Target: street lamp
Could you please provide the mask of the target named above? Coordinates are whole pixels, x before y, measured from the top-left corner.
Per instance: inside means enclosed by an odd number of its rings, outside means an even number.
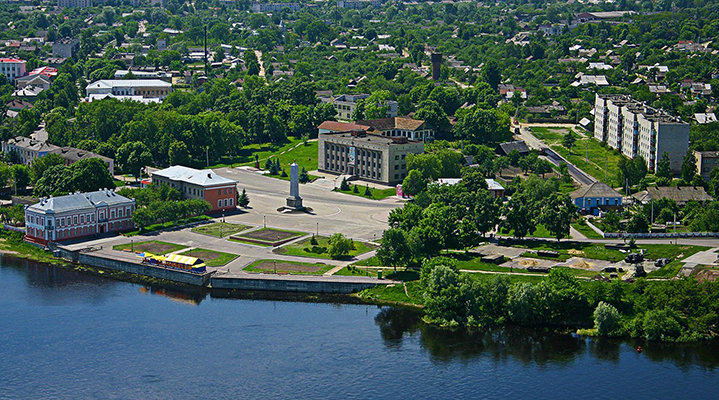
[[[276,260],[273,260],[274,264],[274,274],[277,274],[276,267]]]
[[[131,252],[135,253],[134,252],[134,239],[131,239]]]
[[[316,231],[317,236],[319,236],[319,224],[317,221],[316,226],[317,226]]]
[[[266,228],[266,217],[267,216],[263,215],[263,227]]]

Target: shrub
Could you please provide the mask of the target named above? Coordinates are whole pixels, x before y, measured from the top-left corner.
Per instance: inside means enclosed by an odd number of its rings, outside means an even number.
[[[619,311],[612,305],[601,301],[597,306],[593,314],[595,327],[600,335],[605,336],[610,336],[617,335],[620,330],[621,317]]]

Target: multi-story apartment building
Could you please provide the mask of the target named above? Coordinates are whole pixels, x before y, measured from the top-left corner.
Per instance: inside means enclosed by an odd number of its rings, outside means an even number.
[[[58,0],[57,4],[59,8],[60,7],[93,7],[92,0]]]
[[[66,38],[61,38],[55,41],[52,46],[52,51],[53,57],[66,58],[74,58],[76,55],[80,47],[80,43],[77,38],[73,38],[65,37]]]
[[[172,92],[172,84],[158,79],[130,79],[128,80],[99,80],[89,84],[86,88],[87,97],[91,99],[94,97],[106,95],[119,96],[140,97],[146,99],[163,99]]]
[[[5,75],[8,80],[12,82],[17,78],[26,75],[26,61],[21,59],[7,58],[0,58],[0,74]]]
[[[658,161],[664,153],[668,154],[672,171],[679,171],[689,145],[689,125],[677,117],[672,116],[665,112],[648,106],[644,103],[636,101],[625,95],[605,95],[597,94],[595,98],[595,118],[594,137],[598,140],[603,141],[629,158],[640,156],[645,160],[650,171],[656,171]]]
[[[286,8],[292,11],[297,11],[299,10],[304,6],[300,3],[264,3],[254,2],[251,6],[251,11],[256,13],[273,12],[279,12]]]
[[[719,164],[719,151],[694,151],[693,153],[696,161],[697,171],[700,176],[707,181],[709,181],[711,177],[711,173]]]
[[[236,207],[237,192],[236,191],[237,181],[219,176],[212,169],[199,170],[178,165],[157,171],[151,173],[153,184],[158,185],[166,184],[180,191],[184,199],[199,199],[207,201],[212,207],[211,212],[215,212],[233,209]]]
[[[424,152],[424,142],[409,140],[405,137],[388,137],[375,134],[369,134],[363,130],[356,131],[333,133],[323,133],[319,134],[318,166],[320,171],[357,176],[362,179],[390,184],[399,183],[407,176],[406,154],[420,154]]]
[[[343,120],[351,120],[359,101],[368,98],[370,94],[345,94],[333,98],[331,97],[327,97],[321,98],[322,101],[330,103],[333,105],[336,111],[336,118]],[[383,105],[387,107],[387,111],[385,117],[390,118],[398,116],[398,102],[391,100],[386,100]]]
[[[43,198],[40,202],[25,208],[26,233],[25,240],[37,244],[45,245],[51,242],[59,242],[93,236],[100,234],[128,230],[134,227],[132,216],[136,207],[135,200],[124,197],[107,188],[99,191],[84,193],[75,193],[63,196]]]
[[[382,0],[338,0],[337,5],[339,8],[356,9],[363,9],[368,6],[371,6],[375,8],[381,8]]]
[[[34,139],[22,136],[18,136],[2,142],[2,149],[4,153],[15,152],[19,155],[20,159],[23,164],[29,165],[36,159],[57,151],[61,148],[44,141]]]

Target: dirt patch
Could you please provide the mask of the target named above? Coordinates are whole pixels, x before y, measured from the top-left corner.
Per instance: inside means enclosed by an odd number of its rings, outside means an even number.
[[[717,281],[718,278],[719,280],[719,270],[711,269],[702,269],[697,273],[693,276],[700,282],[706,282],[704,281],[712,282]]]
[[[583,255],[584,253],[583,251],[574,249],[569,249],[568,252],[568,254],[575,255]]]
[[[198,258],[206,262],[209,261],[222,257],[224,255],[221,253],[211,252],[199,251],[193,250],[190,256]]]
[[[279,271],[304,272],[316,272],[325,266],[319,265],[314,265],[296,264],[288,262],[276,262],[276,269]],[[252,267],[252,268],[260,270],[273,271],[275,270],[275,263],[263,261]]]
[[[539,262],[536,260],[524,259],[519,261],[519,264],[524,267],[533,267],[539,265]]]
[[[272,243],[277,242],[293,237],[299,237],[300,235],[293,232],[288,232],[279,230],[269,229],[260,230],[249,232],[239,236],[268,242]]]
[[[135,244],[133,247],[134,251],[139,252],[149,252],[155,254],[165,254],[177,248],[177,246],[173,245],[157,243],[146,243],[142,244]]]

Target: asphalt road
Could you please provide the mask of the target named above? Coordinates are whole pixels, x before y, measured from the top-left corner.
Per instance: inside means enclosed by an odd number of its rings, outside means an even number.
[[[534,149],[539,150],[543,148],[545,149],[545,154],[544,158],[553,164],[559,166],[563,162],[567,163],[570,174],[574,180],[583,185],[589,185],[597,181],[594,178],[577,167],[559,155],[542,141],[534,136],[529,128],[521,127],[519,137],[526,142],[530,149]]]

